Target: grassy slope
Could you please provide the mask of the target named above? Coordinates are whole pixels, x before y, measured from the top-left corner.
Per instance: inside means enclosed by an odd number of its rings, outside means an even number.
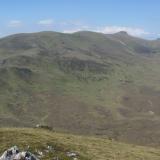
[[[134,143],[154,145],[159,145],[160,143],[157,139],[159,137],[160,123],[159,117],[160,113],[159,104],[160,106],[160,87],[159,83],[160,75],[159,65],[160,61],[160,57],[158,53],[150,54],[151,47],[145,55],[146,47],[150,46],[148,41],[141,40],[122,34],[110,37],[102,34],[87,32],[80,32],[72,35],[48,32],[41,32],[43,33],[14,35],[0,40],[0,61],[1,65],[0,70],[0,126],[33,126],[39,123],[51,125],[57,130],[62,130],[85,134],[89,134],[108,135],[116,139]],[[127,47],[123,43],[128,42]]]
[[[27,129],[29,128],[23,129],[11,128],[9,129],[5,128],[1,128],[0,131],[1,143],[0,147],[0,151],[1,153],[9,147],[13,146],[11,145],[16,145],[20,147],[21,149],[25,149],[29,144],[32,152],[33,152],[37,149],[42,152],[47,145],[52,145],[55,149],[59,150],[58,155],[60,156],[64,156],[67,150],[68,151],[75,151],[79,153],[81,157],[79,158],[83,160],[88,159],[97,160],[97,159],[104,160],[116,160],[114,159],[121,160],[136,160],[134,159],[141,160],[143,159],[148,160],[159,160],[160,156],[160,150],[156,149],[125,144],[103,138],[99,138],[82,136],[67,134],[52,132],[44,130],[34,129]],[[52,155],[47,155],[42,159],[48,159],[53,158],[54,154]]]

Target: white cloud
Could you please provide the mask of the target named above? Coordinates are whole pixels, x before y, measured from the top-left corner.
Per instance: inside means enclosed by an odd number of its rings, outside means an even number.
[[[126,27],[118,26],[113,26],[97,27],[91,27],[83,25],[81,26],[72,28],[64,30],[63,32],[66,33],[72,33],[80,31],[87,30],[91,31],[98,32],[106,34],[112,34],[122,31],[124,31],[133,36],[142,37],[150,36],[154,34],[155,33],[152,33],[148,32],[141,28]]]
[[[143,36],[150,35],[151,33],[144,30],[145,29],[137,28],[128,27],[116,26],[105,26],[107,27],[102,27],[97,29],[96,31],[99,32],[106,34],[111,34],[116,33],[122,31],[124,31],[131,35],[136,36],[142,37]]]
[[[40,20],[38,23],[39,25],[47,27],[53,26],[54,22],[53,19],[43,19],[45,20]]]
[[[68,29],[63,31],[63,33],[73,33],[78,32],[83,30],[84,29],[80,29],[76,28],[78,29]]]
[[[73,33],[81,31],[85,31],[88,30],[89,31],[90,30],[88,26],[82,26],[79,28],[73,28],[64,30],[63,33]]]
[[[117,26],[89,26],[85,23],[79,20],[58,21],[55,21],[51,18],[47,18],[49,19],[41,19],[38,23],[37,21],[37,25],[42,26],[38,28],[38,30],[50,30],[54,25],[54,30],[59,31],[65,33],[72,33],[80,31],[89,31],[98,32],[106,34],[113,34],[121,31],[125,31],[129,34],[133,36],[145,38],[151,39],[156,37],[160,37],[160,34],[146,31],[145,29],[137,27]],[[23,30],[23,25],[22,21],[18,20],[12,20],[8,23],[8,27],[16,28],[17,27],[22,27]],[[37,29],[37,28],[36,24],[34,27],[36,31]],[[42,27],[46,27],[47,28],[42,28]]]
[[[89,26],[85,25],[83,25],[81,26],[72,28],[66,29],[62,32],[65,33],[73,33],[81,31],[87,31],[85,30],[91,31],[92,30]]]
[[[22,26],[22,22],[18,20],[11,20],[8,25],[8,27],[21,27]]]

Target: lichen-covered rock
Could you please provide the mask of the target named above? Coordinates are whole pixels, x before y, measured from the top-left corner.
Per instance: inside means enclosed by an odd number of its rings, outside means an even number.
[[[31,153],[27,151],[24,151],[20,152],[17,146],[15,146],[11,148],[7,150],[6,150],[0,158],[0,160],[39,160],[36,156]]]

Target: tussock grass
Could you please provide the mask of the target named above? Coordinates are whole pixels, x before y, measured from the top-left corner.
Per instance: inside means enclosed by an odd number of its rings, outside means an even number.
[[[63,157],[66,151],[75,151],[79,153],[80,154],[80,158],[79,159],[85,160],[89,159],[94,160],[145,160],[159,160],[160,158],[160,149],[157,149],[126,144],[121,143],[103,138],[101,138],[73,135],[69,134],[59,133],[49,131],[41,129],[17,128],[1,128],[0,131],[0,140],[1,144],[0,147],[0,151],[1,153],[9,147],[13,145],[17,145],[18,147],[22,149],[26,149],[26,148],[29,144],[32,152],[33,152],[35,148],[42,150],[48,145],[52,145],[54,148],[58,150],[58,154]],[[45,159],[50,159],[52,155],[42,158]]]

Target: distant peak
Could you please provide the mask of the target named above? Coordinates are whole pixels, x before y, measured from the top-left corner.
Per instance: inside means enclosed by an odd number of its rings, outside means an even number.
[[[127,35],[129,34],[125,31],[121,31],[117,33],[123,35]]]

